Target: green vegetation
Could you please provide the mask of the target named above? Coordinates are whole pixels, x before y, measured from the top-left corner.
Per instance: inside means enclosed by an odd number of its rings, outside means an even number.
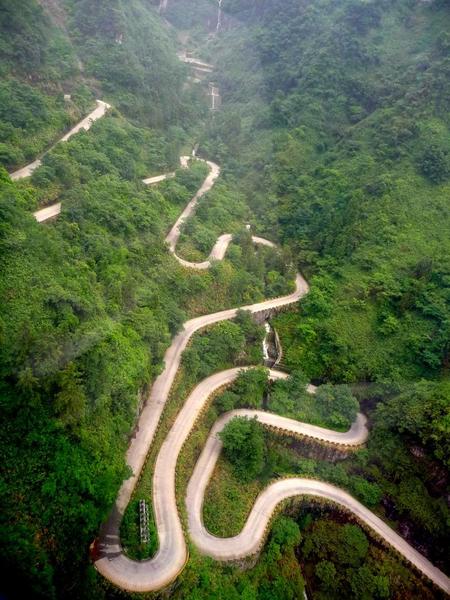
[[[0,86],[0,164],[11,170],[33,160],[65,131],[94,106],[93,95],[80,79],[74,51],[69,41],[57,27],[53,25],[40,6],[32,0],[25,0],[19,4],[5,0],[0,3],[0,72],[2,79]],[[71,101],[64,102],[63,93],[71,94]]]
[[[307,391],[307,380],[301,373],[295,372],[289,379],[275,382],[269,396],[267,407],[270,411],[302,421],[342,431],[349,429],[356,417],[359,405],[348,386],[321,385],[313,395]]]
[[[107,97],[112,99],[115,106],[131,118],[150,125],[159,127],[173,125],[182,118],[185,127],[190,119],[197,118],[196,111],[202,111],[203,103],[199,100],[200,96],[194,92],[190,95],[182,93],[182,85],[186,75],[186,68],[177,60],[173,40],[156,12],[148,3],[141,0],[130,0],[126,2],[106,0],[67,0],[68,24],[71,36],[83,61],[86,75],[95,77],[100,83]]]
[[[448,199],[449,121],[448,7],[443,3],[324,1],[318,3],[272,0],[263,3],[231,1],[226,4],[241,26],[229,29],[216,43],[224,105],[205,136],[204,147],[224,165],[224,171],[239,177],[240,185],[265,228],[289,245],[298,265],[308,274],[312,288],[290,328],[292,339],[286,358],[288,366],[303,369],[308,377],[342,382],[426,378],[445,376],[448,365]],[[290,317],[282,316],[287,327]]]
[[[294,474],[326,480],[349,490],[445,571],[449,537],[448,480],[449,452],[449,320],[450,66],[450,15],[446,1],[223,0],[223,30],[218,37],[205,36],[214,26],[218,4],[212,0],[169,0],[168,15],[187,47],[218,66],[214,75],[224,100],[222,109],[209,118],[203,87],[188,81],[189,68],[176,59],[176,32],[158,15],[156,0],[0,0],[0,383],[2,478],[1,482],[0,553],[5,572],[1,592],[9,598],[122,598],[89,564],[88,552],[127,472],[124,457],[130,434],[152,382],[161,370],[164,351],[186,318],[287,293],[292,289],[292,275],[299,266],[311,283],[311,291],[295,309],[273,319],[283,345],[283,362],[294,376],[270,385],[263,367],[246,371],[213,401],[183,449],[176,480],[180,507],[192,467],[218,414],[241,406],[266,409],[325,427],[347,430],[360,404],[372,427],[367,446],[351,454],[263,430],[253,421],[234,420],[224,432],[226,446],[205,497],[204,522],[218,536],[239,532],[257,494],[273,479]],[[190,550],[190,561],[169,595],[181,599],[292,600],[303,596],[302,568],[312,598],[431,598],[440,597],[341,513],[291,502],[275,523],[256,565],[220,565]],[[139,544],[136,503],[142,496],[151,504],[151,476],[156,453],[190,390],[208,374],[233,366],[260,364],[262,332],[245,312],[198,334],[187,349],[144,473],[122,524],[122,541],[131,557],[152,556],[158,544],[153,523],[148,548]],[[234,235],[226,258],[203,273],[181,268],[163,244],[166,233],[205,176],[205,165],[194,163],[157,187],[144,187],[141,178],[177,168],[179,154],[188,152],[200,138],[200,155],[219,161],[223,175],[184,227],[177,252],[186,259],[203,261],[222,232]],[[39,156],[92,107],[96,97],[110,101],[114,109],[90,130],[51,150],[31,179],[13,184],[6,173]],[[63,210],[55,223],[36,224],[31,211],[60,200]],[[254,232],[281,243],[282,251],[253,246],[246,223]],[[304,390],[310,380],[321,385],[314,396]]]
[[[71,43],[60,28],[55,26],[41,6],[32,0],[23,0],[19,7],[16,3],[6,0],[1,0],[0,27],[2,34],[0,52],[2,74],[17,74],[21,76],[32,75],[34,81],[50,81],[56,87],[61,85],[69,77],[76,73],[76,62]]]
[[[341,598],[345,593],[345,597],[358,599],[381,599],[403,594],[407,597],[420,597],[429,598],[434,597],[416,581],[411,586],[411,577],[408,571],[396,560],[382,552],[376,545],[369,545],[368,538],[358,525],[348,523],[344,524],[322,518],[313,521],[308,514],[303,521],[306,527],[302,532],[301,559],[308,574],[308,582],[314,591],[313,598]],[[395,572],[395,578],[391,577]]]
[[[300,501],[293,500],[287,513],[298,522],[302,530],[302,543],[297,551],[308,582],[308,592],[314,591],[313,597],[325,598],[332,593],[341,598],[343,589],[349,597],[358,597],[362,586],[367,586],[374,598],[379,593],[381,597],[440,597],[438,592],[431,591],[426,583],[418,579],[394,556],[386,552],[376,543],[363,533],[357,525],[342,525],[346,517],[319,505],[301,504],[301,512],[296,507]],[[320,444],[305,444],[289,438],[265,432],[265,467],[261,477],[244,484],[229,461],[221,456],[206,494],[203,515],[206,526],[213,534],[226,537],[240,532],[257,495],[274,476],[296,473],[303,476],[314,477],[333,482],[340,487],[346,487],[363,502],[374,509],[380,501],[380,487],[368,482],[365,474],[361,475],[361,465],[367,458],[367,450],[360,450],[354,459],[351,454],[342,462],[343,455]],[[186,485],[194,463],[214,422],[223,406],[223,399],[229,396],[238,397],[235,392],[226,391],[217,397],[194,431],[183,450],[178,469],[178,494],[180,499],[184,498]],[[226,597],[216,585],[217,578],[223,573],[223,567],[204,559],[195,558],[180,577],[180,597],[190,593],[192,572],[208,573],[208,581],[214,581],[214,598]],[[228,594],[243,575],[239,568],[228,567],[227,577],[218,579]],[[335,589],[327,590],[327,577],[333,570],[337,571]],[[260,569],[272,547],[270,541],[255,569]],[[445,540],[435,538],[438,552],[446,547]],[[286,528],[295,532],[295,522],[282,518],[289,523]],[[283,579],[288,581],[293,574],[283,571]],[[400,475],[400,479],[412,466],[407,464]],[[253,597],[264,597],[260,587]],[[288,592],[280,591],[280,598],[289,598]],[[244,577],[253,577],[253,569],[245,572]],[[392,456],[392,464],[399,460],[399,454]],[[238,378],[232,389],[240,387]],[[428,517],[435,522],[437,514]],[[439,564],[439,556],[434,556],[435,561]],[[317,458],[304,458],[306,454]],[[393,450],[386,447],[386,453]],[[197,587],[195,593],[201,594]]]
[[[155,461],[161,445],[168,433],[181,407],[196,384],[213,373],[238,365],[252,364],[261,360],[261,341],[263,334],[262,328],[255,324],[249,313],[241,311],[235,320],[218,323],[207,330],[196,334],[183,354],[182,362],[168,400],[146,464],[139,482],[134,492],[134,499],[127,508],[121,527],[121,539],[127,554],[135,559],[152,556],[157,548],[158,544],[153,518],[151,520],[151,537],[149,545],[144,548],[140,542],[137,503],[139,499],[145,498],[152,507],[152,478]],[[185,468],[192,467],[192,462],[188,467],[181,467],[179,471],[185,473]]]
[[[300,537],[298,525],[282,517],[275,521],[268,541],[256,565],[244,570],[240,567],[233,566],[216,563],[204,557],[199,557],[194,551],[186,568],[180,576],[179,584],[171,593],[173,598],[186,600],[209,600],[213,598],[219,600],[239,600],[243,599],[258,600],[292,600],[303,597],[303,579],[298,566],[295,550]]]
[[[225,453],[220,457],[205,496],[204,513],[205,524],[214,535],[229,536],[237,534],[242,528],[257,495],[271,479],[283,476],[296,475],[321,479],[347,489],[364,504],[407,533],[410,542],[426,548],[435,563],[444,565],[448,536],[446,523],[449,517],[449,512],[442,494],[446,486],[445,471],[437,460],[431,459],[421,448],[413,432],[408,430],[411,425],[411,408],[407,409],[404,402],[413,395],[410,391],[396,396],[392,393],[389,406],[398,406],[398,413],[382,402],[369,415],[372,426],[366,447],[350,453],[326,447],[319,443],[305,440],[300,441],[285,435],[264,431],[264,467],[257,473],[249,473],[249,482],[243,486],[241,474],[236,471]],[[224,406],[224,399],[233,396],[232,407],[247,406],[247,402],[241,402],[238,394],[226,391],[214,401],[215,407],[229,409],[229,405]],[[358,393],[366,405],[384,391],[376,389]],[[213,417],[209,414],[205,416],[209,423]],[[277,384],[293,384],[288,380]],[[260,394],[260,401],[254,406],[261,406],[262,398]],[[398,420],[393,419],[393,414],[398,414]],[[405,437],[398,436],[400,430]]]
[[[12,184],[4,173],[1,183],[1,368],[1,403],[6,424],[1,433],[5,472],[2,520],[2,556],[9,569],[11,583],[25,593],[45,597],[73,595],[74,585],[82,597],[90,583],[86,552],[111,508],[121,481],[125,476],[124,455],[132,425],[150,382],[160,371],[163,352],[187,315],[226,308],[228,295],[240,305],[246,301],[233,286],[233,281],[255,280],[252,274],[228,265],[229,280],[220,280],[215,273],[195,274],[181,268],[163,246],[164,235],[205,175],[203,167],[194,166],[188,176],[183,172],[168,184],[167,198],[161,189],[142,186],[141,176],[173,166],[165,148],[172,146],[158,133],[133,127],[117,115],[98,121],[89,133],[84,132],[49,153],[30,181]],[[223,322],[213,344],[221,352],[244,351],[246,338],[237,325]],[[54,225],[39,225],[29,211],[46,199],[62,199],[64,210]],[[192,376],[204,376],[204,348],[189,353]],[[247,317],[240,316],[246,332],[251,331]],[[210,367],[221,368],[217,352]],[[38,556],[38,566],[28,575]]]
[[[0,88],[0,164],[12,170],[35,159],[93,107],[95,97],[107,99],[128,117],[141,124],[170,129],[172,139],[183,134],[183,130],[193,126],[206,112],[206,104],[198,87],[182,88],[188,70],[176,58],[174,41],[154,9],[143,0],[122,3],[103,0],[43,0],[40,4],[35,0],[24,0],[20,5],[9,0],[2,0],[0,14],[0,73],[2,77]],[[175,143],[165,151],[175,153]],[[70,94],[71,100],[64,101],[64,94]]]
[[[441,549],[448,547],[446,494],[448,490],[448,427],[450,396],[448,387],[449,317],[449,211],[449,83],[448,34],[450,14],[445,2],[332,2],[284,1],[246,2],[230,0],[224,4],[232,24],[209,48],[216,58],[224,106],[205,133],[203,147],[222,164],[224,173],[235,178],[258,218],[262,232],[285,243],[312,287],[297,309],[273,319],[283,345],[283,363],[294,373],[301,370],[307,379],[318,383],[355,384],[380,381],[380,387],[355,385],[354,389],[373,425],[367,448],[337,465],[325,465],[318,450],[304,449],[285,471],[324,478],[343,486],[398,525],[403,535],[446,568]],[[224,510],[227,485],[213,477],[204,511],[212,530],[236,531],[240,524],[217,518],[217,506]],[[274,403],[269,395],[268,408],[324,425],[331,412],[301,407],[299,414],[287,394]],[[230,516],[236,508],[242,521],[251,502],[221,458],[217,468],[235,494],[228,506]]]
[[[87,549],[111,507],[125,471],[123,455],[139,401],[138,391],[158,372],[163,351],[185,315],[175,301],[168,277],[173,267],[161,241],[169,210],[163,196],[109,174],[96,178],[95,167],[83,167],[86,182],[71,187],[64,202],[64,212],[53,227],[38,225],[29,211],[39,196],[29,184],[12,185],[4,175],[1,184],[1,365],[1,403],[6,425],[2,430],[1,443],[5,472],[2,508],[2,553],[15,587],[42,597],[62,596],[77,581],[82,589],[86,582],[80,575],[85,570]],[[79,146],[87,134],[67,143],[65,151]],[[37,564],[30,578],[30,565]],[[152,290],[149,281],[159,282]],[[130,135],[124,125],[123,136]],[[103,125],[107,137],[109,125]]]
[[[220,434],[219,434],[223,444],[224,454],[232,464],[236,475],[242,481],[248,481],[254,478],[261,472],[264,462],[264,441],[262,427],[256,419],[248,419],[244,417],[236,417],[228,423]]]

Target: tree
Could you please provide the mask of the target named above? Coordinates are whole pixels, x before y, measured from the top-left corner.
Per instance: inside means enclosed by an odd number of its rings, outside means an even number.
[[[367,600],[389,598],[389,579],[385,576],[375,575],[369,567],[365,565],[363,565],[353,572],[350,581],[351,589],[355,598],[359,600]]]
[[[301,542],[301,536],[300,529],[297,523],[288,517],[280,516],[274,521],[272,528],[271,539],[275,542],[284,550],[288,547],[295,547]]]
[[[236,417],[230,421],[219,435],[222,441],[225,454],[232,464],[238,477],[243,481],[249,481],[256,477],[262,470],[264,462],[264,437],[262,427],[256,419],[249,419],[245,417]]]
[[[268,380],[268,376],[267,369],[260,367],[247,370],[241,372],[233,387],[234,393],[240,397],[240,405],[244,407],[255,408],[261,407],[264,392],[266,388]]]
[[[367,555],[369,548],[369,543],[366,535],[359,526],[351,524],[346,524],[339,529],[339,540],[336,557],[338,562],[343,565],[355,566],[361,564]]]
[[[248,342],[262,341],[264,334],[264,330],[262,326],[258,325],[250,311],[246,311],[239,309],[234,320],[241,328]]]
[[[450,158],[449,153],[439,146],[434,144],[426,148],[420,157],[418,164],[422,174],[432,182],[438,184],[446,180],[450,174]]]
[[[333,563],[329,561],[325,560],[317,563],[315,567],[315,576],[319,579],[321,584],[321,588],[325,591],[330,591],[336,588],[336,584],[337,572],[335,567]]]
[[[353,395],[348,387],[343,385],[339,386],[323,385],[318,388],[316,395],[316,401],[321,404],[323,414],[328,416],[331,424],[337,427],[349,427],[354,420],[359,407],[359,403]]]
[[[382,497],[382,491],[378,484],[372,483],[361,477],[354,477],[353,480],[353,487],[356,494],[361,500],[364,504],[370,507],[374,507],[378,505]]]
[[[55,411],[59,419],[65,426],[74,428],[79,425],[85,415],[86,409],[86,396],[83,387],[79,370],[73,363],[69,363],[65,370],[60,374],[60,390],[55,398]]]
[[[221,394],[215,399],[215,403],[218,408],[220,412],[225,412],[233,410],[239,402],[239,396],[231,391],[227,390]]]
[[[383,428],[388,428],[414,438],[431,449],[436,457],[446,465],[450,465],[450,438],[449,434],[450,428],[450,385],[448,381],[434,382],[424,380],[409,386],[399,394],[378,406],[376,413],[376,423]]]

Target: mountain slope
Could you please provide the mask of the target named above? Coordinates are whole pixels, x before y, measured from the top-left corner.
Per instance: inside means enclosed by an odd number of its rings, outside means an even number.
[[[11,170],[33,159],[53,141],[61,131],[70,128],[93,103],[93,97],[82,81],[77,60],[70,42],[61,30],[51,22],[41,7],[33,0],[25,0],[19,4],[6,0],[2,0],[0,8],[0,65],[2,76],[0,87],[0,163]],[[64,93],[72,95],[71,102],[64,102]]]
[[[224,109],[213,125],[204,147],[244,180],[244,186],[265,225],[291,246],[299,264],[311,275],[321,303],[305,299],[299,328],[295,324],[295,347],[287,356],[288,364],[301,366],[311,377],[346,381],[434,377],[447,374],[449,349],[448,229],[449,225],[448,200],[450,180],[449,104],[450,90],[449,38],[450,15],[447,2],[393,2],[281,2],[270,0],[260,3],[228,2],[229,29],[215,50],[220,55]],[[261,192],[269,187],[272,197]]]
[[[202,93],[198,88],[182,88],[188,69],[177,60],[174,40],[153,7],[143,0],[126,2],[42,0],[25,0],[19,4],[6,0],[0,0],[0,68],[3,76],[0,86],[0,164],[12,171],[38,156],[94,106],[96,98],[107,98],[114,106],[136,122],[155,127],[166,127],[183,123],[186,127],[205,111]],[[64,94],[71,96],[64,100]]]

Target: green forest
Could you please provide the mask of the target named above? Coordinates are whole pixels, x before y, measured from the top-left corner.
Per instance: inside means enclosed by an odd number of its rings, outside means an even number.
[[[206,530],[218,537],[233,537],[242,530],[258,495],[275,481],[296,477],[326,481],[346,491],[381,519],[446,575],[450,575],[450,371],[450,4],[439,0],[222,0],[219,19],[216,0],[0,0],[0,331],[1,479],[0,553],[4,576],[0,585],[1,598],[249,600],[340,599],[442,599],[447,595],[347,511],[317,498],[293,497],[278,505],[258,556],[222,563],[202,554],[185,532],[189,558],[180,576],[161,592],[136,594],[114,587],[95,567],[95,542],[123,483],[131,474],[125,455],[156,377],[165,371],[164,354],[189,319],[292,294],[297,270],[307,279],[311,290],[296,303],[268,315],[282,349],[279,366],[287,378],[271,381],[263,354],[264,326],[247,311],[197,331],[186,346],[140,477],[120,525],[123,554],[137,561],[155,556],[159,542],[152,500],[155,460],[190,392],[207,377],[232,367],[253,367],[211,397],[179,453],[176,471],[176,498],[183,529],[189,529],[185,499],[190,477],[215,421],[235,409],[263,410],[326,429],[346,433],[361,411],[367,418],[369,437],[355,450],[281,432],[246,417],[232,418],[219,435],[223,448],[206,489],[202,510]],[[193,151],[221,166],[220,177],[182,227],[176,254],[187,261],[205,261],[219,236],[228,232],[233,238],[224,258],[204,270],[185,268],[169,250],[164,238],[209,174],[207,164],[194,158],[182,169],[179,158]],[[104,117],[62,144],[57,140],[94,109],[97,98],[112,105]],[[140,538],[139,501],[145,499],[149,510],[149,541]],[[183,52],[214,65],[213,72],[202,73],[178,58]],[[39,223],[32,213],[61,202],[58,218]],[[31,176],[13,181],[10,174],[39,158],[41,163]],[[209,82],[220,89],[221,109],[210,111]],[[144,185],[142,179],[170,172],[174,175],[155,185]],[[251,235],[264,236],[278,247],[253,244]]]

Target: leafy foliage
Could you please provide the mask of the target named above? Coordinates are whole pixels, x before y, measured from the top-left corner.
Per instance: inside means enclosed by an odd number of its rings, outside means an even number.
[[[144,189],[139,179],[175,167],[182,145],[189,146],[207,109],[198,87],[184,86],[187,69],[175,58],[173,34],[163,29],[153,1],[70,0],[53,2],[52,21],[34,0],[18,2],[0,1],[0,162],[12,169],[35,157],[92,106],[94,88],[137,124],[164,127],[164,134],[129,125],[117,112],[48,154],[30,182],[14,184],[0,170],[0,403],[5,425],[0,434],[3,461],[1,535],[5,594],[39,598],[112,597],[87,564],[87,549],[106,516],[126,471],[123,457],[131,427],[151,380],[160,372],[164,350],[188,314],[193,315],[286,293],[296,263],[306,270],[313,288],[296,312],[277,317],[287,366],[305,373],[272,388],[268,408],[318,423],[346,428],[358,406],[346,388],[322,386],[314,401],[303,392],[306,378],[321,382],[390,381],[392,385],[380,395],[358,394],[374,422],[368,446],[343,463],[328,462],[309,449],[300,457],[293,441],[266,434],[262,445],[256,424],[246,424],[254,452],[240,467],[239,476],[260,475],[248,484],[247,504],[270,477],[292,473],[332,480],[393,521],[440,566],[448,543],[448,508],[444,502],[448,461],[449,265],[448,227],[449,159],[449,17],[445,2],[381,2],[285,0],[224,0],[226,32],[207,46],[217,65],[224,108],[205,127],[201,148],[223,165],[223,177],[183,230],[180,247],[186,257],[205,257],[217,235],[229,230],[235,237],[226,259],[206,273],[187,274],[168,254],[161,240],[205,174],[198,164],[155,189]],[[304,531],[300,554],[317,597],[406,597],[430,595],[399,563],[381,553],[355,525],[330,525],[329,519]],[[247,573],[194,555],[173,594],[175,598],[299,598],[304,587],[294,550],[300,541],[297,526],[278,520],[260,561]],[[216,333],[200,335],[185,354],[180,399],[196,380],[231,364],[249,364],[260,358],[261,332],[241,313],[237,323],[222,323]],[[212,414],[240,405],[260,406],[267,387],[263,370],[249,371],[216,401]],[[178,25],[217,14],[215,2],[180,3]],[[29,213],[39,205],[63,201],[63,213],[54,225],[38,225]],[[242,223],[288,247],[280,254],[254,247]],[[241,480],[231,468],[223,482],[231,482],[229,499],[243,511]],[[127,513],[124,532],[137,528],[132,513]],[[403,380],[424,380],[402,388]]]
[[[1,260],[0,360],[2,413],[10,424],[1,432],[5,467],[2,552],[16,586],[18,576],[24,593],[63,597],[76,587],[81,596],[88,580],[87,550],[111,507],[122,479],[126,476],[124,456],[130,430],[143,401],[146,388],[160,371],[165,348],[197,301],[202,313],[224,308],[221,283],[209,272],[204,279],[181,268],[163,245],[164,234],[203,179],[205,170],[193,166],[191,174],[178,176],[165,189],[147,188],[139,181],[142,175],[170,168],[166,140],[155,132],[136,128],[117,116],[110,116],[49,153],[30,181],[13,184],[2,171],[0,198],[1,224],[0,232]],[[235,351],[243,362],[247,353],[258,361],[261,335],[246,314],[239,315],[245,334],[237,324],[224,322],[208,344],[204,340],[189,350],[185,361],[198,365],[191,373],[198,378],[225,363]],[[55,224],[37,224],[31,213],[41,198],[61,199],[63,210]],[[39,557],[39,568],[22,573],[18,555]],[[245,303],[236,291],[234,298],[239,305]],[[250,275],[241,270],[241,281]]]
[[[69,40],[52,22],[35,0],[25,0],[19,4],[6,0],[2,0],[0,9],[0,72],[2,76],[0,87],[0,164],[13,170],[34,159],[93,106],[92,94],[80,79],[74,52]],[[71,93],[71,102],[64,102],[63,93]]]
[[[269,410],[298,420],[340,430],[345,430],[349,428],[355,419],[359,404],[347,386],[340,386],[324,385],[319,387],[314,394],[307,391],[307,381],[301,372],[296,372],[286,380],[280,380],[275,383],[270,393],[268,404]]]
[[[232,463],[237,474],[244,482],[253,479],[261,470],[263,466],[264,454],[264,444],[261,426],[256,419],[248,419],[244,417],[234,417],[225,427],[219,435],[222,441],[225,454]]]
[[[225,3],[232,22],[239,19],[240,27],[230,27],[216,45],[222,77],[220,84],[225,101],[221,113],[208,130],[204,146],[224,164],[224,171],[240,178],[241,186],[265,229],[289,245],[298,265],[309,274],[312,291],[302,302],[298,317],[282,316],[282,340],[287,349],[285,360],[290,367],[303,369],[309,378],[340,382],[429,378],[444,375],[448,366],[448,254],[448,193],[449,121],[448,54],[445,40],[450,18],[443,3],[362,3],[351,0],[318,3],[287,1],[243,2],[237,1]]]
[[[86,73],[98,79],[108,97],[113,99],[115,106],[132,118],[157,127],[172,125],[183,116],[185,123],[194,119],[195,111],[203,113],[204,105],[197,92],[183,94],[182,86],[185,75],[185,68],[175,56],[173,40],[161,23],[160,18],[147,2],[140,0],[132,0],[125,3],[115,0],[68,0],[70,32],[85,65]]]

